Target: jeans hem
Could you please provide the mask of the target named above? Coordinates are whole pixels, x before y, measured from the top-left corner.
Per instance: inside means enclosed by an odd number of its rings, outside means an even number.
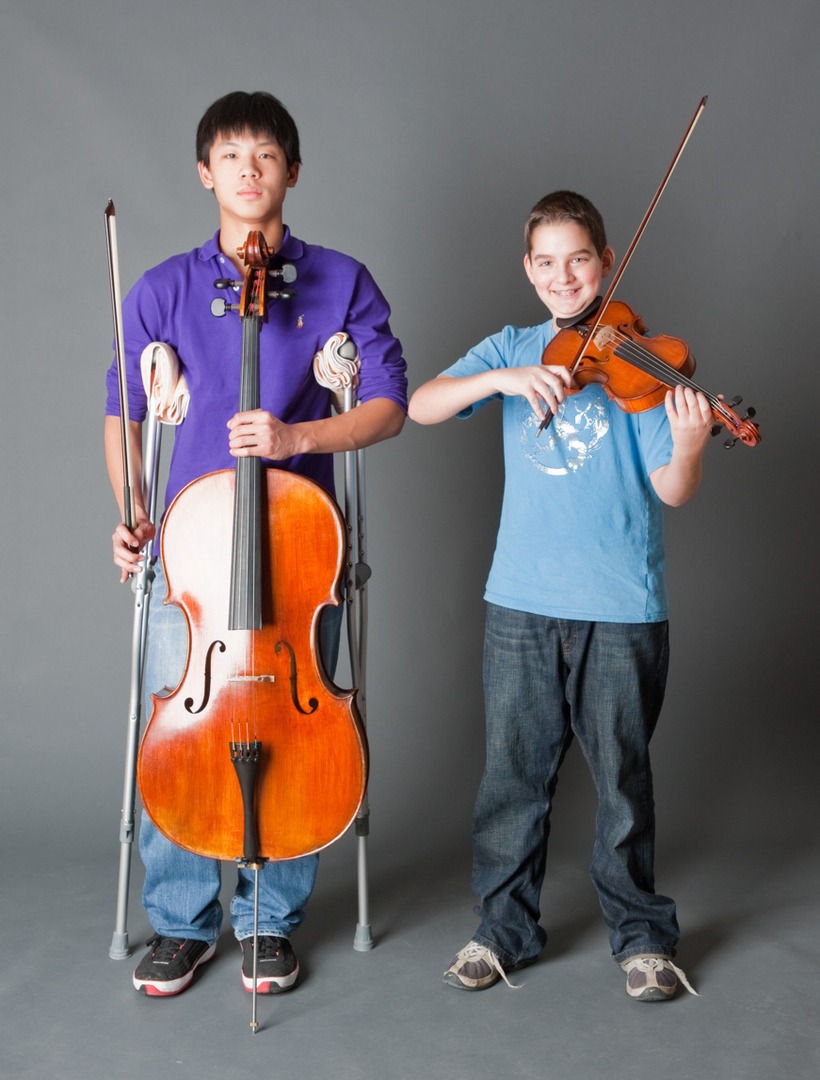
[[[495,942],[485,937],[479,933],[475,933],[471,939],[481,945],[493,952],[498,958],[505,970],[509,970],[519,966],[527,966],[535,962],[540,955],[540,951],[532,956],[512,957],[498,946]]]
[[[258,936],[272,936],[281,938],[286,940],[290,940],[290,932],[281,930],[274,928],[269,928],[260,926],[258,929]],[[246,933],[235,929],[234,932],[235,939],[239,942],[253,938],[253,929]]]
[[[200,941],[204,942],[209,946],[216,944],[218,938],[203,936],[188,928],[181,930],[176,930],[158,929],[152,926],[155,935],[161,937],[179,940]]]
[[[660,956],[670,959],[674,958],[676,954],[676,949],[667,945],[662,945],[650,943],[639,946],[631,946],[617,954],[613,953],[613,959],[620,965],[635,956],[646,954]]]

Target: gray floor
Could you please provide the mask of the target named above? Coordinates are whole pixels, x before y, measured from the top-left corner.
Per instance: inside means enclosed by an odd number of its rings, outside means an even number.
[[[3,896],[0,1022],[3,1076],[42,1080],[83,1078],[299,1076],[315,1080],[416,1080],[479,1077],[546,1078],[550,1080],[672,1076],[693,1080],[756,1080],[775,1076],[816,1077],[820,1069],[817,887],[820,882],[819,851],[787,847],[779,839],[753,852],[734,843],[708,852],[667,851],[661,868],[665,888],[677,896],[686,933],[679,959],[701,995],[653,1007],[632,1003],[623,992],[621,974],[610,959],[595,900],[578,852],[560,851],[552,858],[552,874],[544,896],[544,919],[551,937],[540,963],[514,977],[522,987],[512,991],[500,984],[478,995],[456,991],[441,984],[442,967],[474,929],[465,850],[440,851],[428,861],[407,863],[371,842],[372,914],[376,948],[361,954],[351,949],[356,910],[353,842],[347,837],[326,854],[309,918],[295,939],[305,975],[294,993],[260,1000],[260,1031],[249,1032],[251,998],[239,986],[239,951],[231,936],[224,934],[216,957],[185,994],[162,1002],[141,997],[130,988],[131,961],[109,960],[116,868],[110,860],[20,860],[6,867]],[[148,931],[135,895],[128,930],[137,955]]]

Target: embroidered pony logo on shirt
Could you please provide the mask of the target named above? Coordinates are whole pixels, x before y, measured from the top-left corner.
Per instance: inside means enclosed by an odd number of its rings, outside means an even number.
[[[538,470],[550,475],[559,476],[577,472],[600,448],[610,429],[610,424],[603,403],[570,397],[564,401],[549,428],[537,437],[540,421],[533,413],[527,399],[522,398],[519,405],[520,439],[524,455]]]

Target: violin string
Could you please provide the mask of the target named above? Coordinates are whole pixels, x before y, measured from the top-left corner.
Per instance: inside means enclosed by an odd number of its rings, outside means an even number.
[[[721,416],[729,418],[731,414],[727,407],[719,398],[707,391],[687,376],[662,360],[628,336],[613,328],[613,334],[618,341],[617,354],[644,372],[656,377],[663,383],[671,388],[681,385],[704,394],[712,407],[720,412]]]

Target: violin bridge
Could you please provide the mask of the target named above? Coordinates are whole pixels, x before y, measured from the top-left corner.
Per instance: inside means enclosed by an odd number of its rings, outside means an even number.
[[[603,324],[596,332],[593,339],[595,346],[603,351],[608,347],[616,347],[619,343],[618,336],[614,328]]]

